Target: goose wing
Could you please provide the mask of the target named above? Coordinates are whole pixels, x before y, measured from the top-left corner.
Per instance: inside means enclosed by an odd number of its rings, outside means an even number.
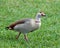
[[[23,24],[30,19],[28,18],[20,20],[19,20],[11,24],[7,27],[6,28],[11,30],[14,29],[15,26],[19,24]]]

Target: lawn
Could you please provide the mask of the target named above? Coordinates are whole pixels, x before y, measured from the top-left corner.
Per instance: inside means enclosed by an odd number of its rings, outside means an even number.
[[[0,0],[0,48],[60,48],[60,0]],[[29,42],[26,42],[24,39],[23,35],[22,33],[18,40],[15,39],[15,38],[18,33],[19,32],[8,30],[6,30],[5,27],[12,23],[13,22],[14,22],[21,19],[26,18],[35,18],[37,12],[40,12],[38,11],[42,11],[46,13],[46,17],[41,17],[42,24],[40,28],[40,29],[37,30],[31,33],[29,33],[27,34],[29,39]]]

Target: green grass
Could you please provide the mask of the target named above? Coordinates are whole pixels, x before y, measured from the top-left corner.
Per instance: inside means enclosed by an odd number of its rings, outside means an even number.
[[[60,48],[60,0],[0,0],[0,48]],[[5,31],[5,27],[9,25],[11,23],[17,20],[19,20],[23,18],[35,18],[36,13],[40,11],[42,11],[46,13],[46,17],[42,17],[42,23],[41,28],[31,33],[28,33],[29,42],[28,43],[24,40],[23,35],[22,33],[18,40],[15,39],[15,37],[18,33],[14,31],[6,30]]]

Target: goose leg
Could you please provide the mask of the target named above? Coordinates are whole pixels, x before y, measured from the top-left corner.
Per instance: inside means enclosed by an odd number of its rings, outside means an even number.
[[[18,39],[21,33],[20,31],[19,33],[16,37],[16,39]]]
[[[27,42],[28,40],[28,38],[26,34],[24,34],[24,38]]]

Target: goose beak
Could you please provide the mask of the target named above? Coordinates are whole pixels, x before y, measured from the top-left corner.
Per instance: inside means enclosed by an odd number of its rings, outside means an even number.
[[[46,16],[46,14],[43,14],[43,16]]]
[[[43,15],[46,16],[46,15],[47,14]]]

